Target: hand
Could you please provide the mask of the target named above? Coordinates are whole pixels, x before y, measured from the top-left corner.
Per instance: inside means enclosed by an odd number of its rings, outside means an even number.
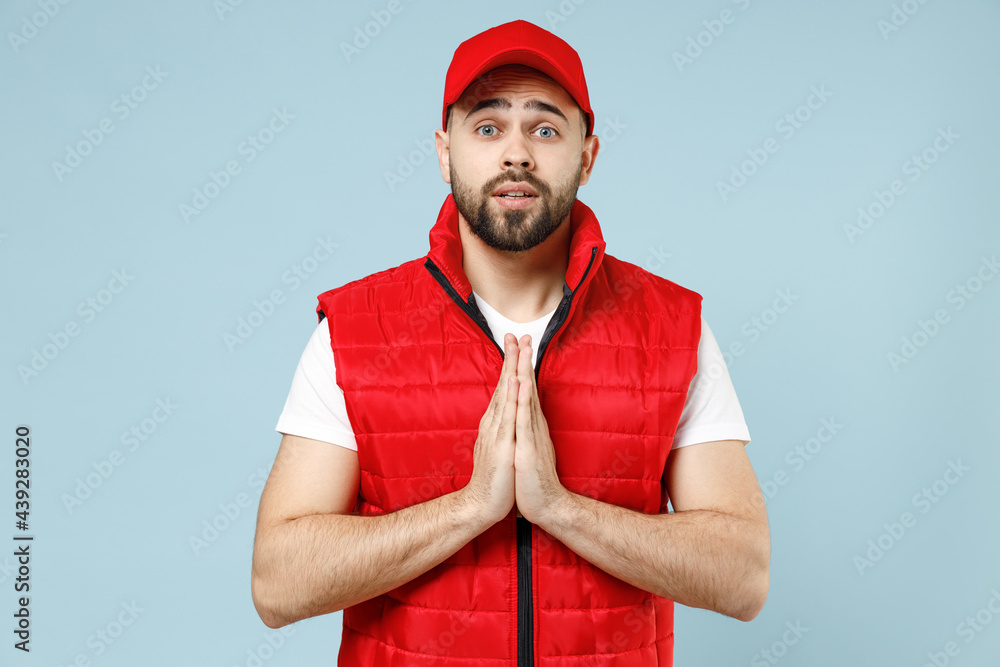
[[[514,462],[515,438],[515,417],[517,409],[518,380],[517,375],[518,349],[516,337],[509,333],[504,336],[505,357],[499,380],[490,402],[479,424],[479,430],[473,453],[473,470],[469,484],[460,491],[463,495],[478,506],[482,515],[490,519],[494,523],[504,518],[513,506],[515,495]]]
[[[517,373],[519,388],[517,399],[514,464],[515,472],[515,499],[518,510],[530,523],[543,524],[546,515],[568,493],[557,476],[555,451],[538,398],[534,370],[531,364],[532,352],[530,335],[525,334],[519,342]]]

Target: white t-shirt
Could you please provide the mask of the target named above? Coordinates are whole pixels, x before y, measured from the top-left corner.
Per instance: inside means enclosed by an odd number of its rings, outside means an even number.
[[[294,375],[290,391],[276,427],[278,432],[322,441],[357,450],[356,439],[347,414],[344,393],[337,383],[328,322],[324,318],[315,329],[306,346]],[[720,350],[706,322],[701,318],[701,336],[697,355],[698,369],[691,383],[685,405],[677,427],[672,448],[720,440],[739,440],[746,444],[751,440],[744,417]],[[473,291],[478,305],[502,349],[504,333],[513,333],[518,339],[525,334],[531,335],[533,353],[532,366],[536,363],[538,346],[547,325],[555,310],[533,322],[517,323],[502,316]]]

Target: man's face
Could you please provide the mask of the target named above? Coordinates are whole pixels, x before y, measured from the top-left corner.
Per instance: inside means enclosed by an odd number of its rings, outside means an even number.
[[[534,69],[519,65],[496,68],[469,86],[461,98],[452,106],[447,135],[438,130],[438,149],[443,174],[451,185],[458,210],[475,234],[491,247],[505,251],[525,251],[541,243],[569,217],[579,186],[588,179],[596,149],[596,137],[585,137],[583,114],[568,93],[552,79]]]

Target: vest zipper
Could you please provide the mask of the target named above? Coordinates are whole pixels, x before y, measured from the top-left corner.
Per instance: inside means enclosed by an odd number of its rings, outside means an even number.
[[[462,308],[479,327],[486,333],[488,338],[492,342],[499,352],[502,360],[504,357],[503,348],[496,342],[485,318],[481,313],[470,293],[470,302],[464,301],[441,271],[432,260],[428,258],[425,262],[425,266],[438,283],[442,285],[446,292],[457,305]]]
[[[523,517],[516,517],[518,592],[518,634],[517,667],[534,667],[532,552],[532,524]],[[428,258],[425,263],[425,267],[450,296],[480,327],[504,357],[503,349],[497,343],[484,317],[470,294],[470,302],[465,302],[433,261]],[[535,369],[537,383],[544,353],[549,343],[567,319],[575,292],[564,282],[564,296],[549,322],[539,343]],[[596,245],[592,250],[590,260],[578,286],[583,284],[593,264],[597,251]]]

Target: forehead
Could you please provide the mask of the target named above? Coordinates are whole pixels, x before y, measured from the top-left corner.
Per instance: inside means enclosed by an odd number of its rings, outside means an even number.
[[[465,108],[470,108],[483,99],[519,96],[530,96],[547,98],[558,106],[571,108],[577,105],[568,92],[553,79],[539,70],[523,65],[505,65],[489,71],[470,84],[463,92],[456,105]]]

